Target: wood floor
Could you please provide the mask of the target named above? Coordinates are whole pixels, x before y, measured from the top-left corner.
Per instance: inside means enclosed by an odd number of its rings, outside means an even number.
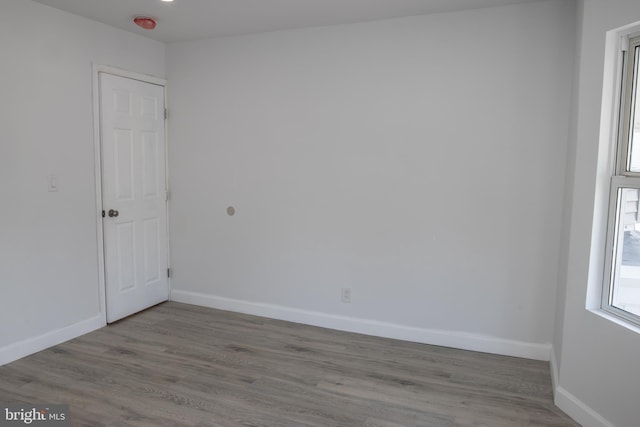
[[[117,323],[0,368],[0,403],[70,403],[72,426],[366,426],[371,427],[428,426],[577,426],[553,404],[548,363],[465,351],[359,335],[175,303],[166,303]]]

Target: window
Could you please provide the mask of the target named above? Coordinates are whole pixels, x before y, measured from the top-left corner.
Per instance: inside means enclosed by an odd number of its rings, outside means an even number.
[[[640,88],[640,35],[625,42],[626,50],[623,62],[621,102],[620,107],[616,167],[611,181],[607,251],[602,309],[636,324],[640,326]]]

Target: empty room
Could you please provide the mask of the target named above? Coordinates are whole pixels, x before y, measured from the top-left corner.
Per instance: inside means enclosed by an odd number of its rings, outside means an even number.
[[[145,426],[640,426],[640,141],[640,31],[640,1],[629,0],[1,0],[0,5],[0,219],[0,425]]]

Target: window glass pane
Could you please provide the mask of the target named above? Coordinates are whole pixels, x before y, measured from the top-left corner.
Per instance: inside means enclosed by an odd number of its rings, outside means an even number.
[[[638,78],[640,51],[640,46],[637,46],[634,51],[633,81],[631,97],[631,104],[629,131],[629,153],[628,170],[634,172],[640,172],[640,99],[638,86]]]
[[[618,192],[617,244],[614,250],[614,280],[612,288],[610,304],[615,307],[636,315],[640,315],[640,216],[639,212],[640,200],[640,189],[624,188]]]

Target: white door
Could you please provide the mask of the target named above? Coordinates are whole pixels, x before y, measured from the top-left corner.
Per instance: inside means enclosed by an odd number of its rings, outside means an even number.
[[[167,201],[166,187],[164,90],[162,86],[100,72],[100,121],[102,172],[103,216],[106,292],[107,321],[112,322],[168,299]]]

